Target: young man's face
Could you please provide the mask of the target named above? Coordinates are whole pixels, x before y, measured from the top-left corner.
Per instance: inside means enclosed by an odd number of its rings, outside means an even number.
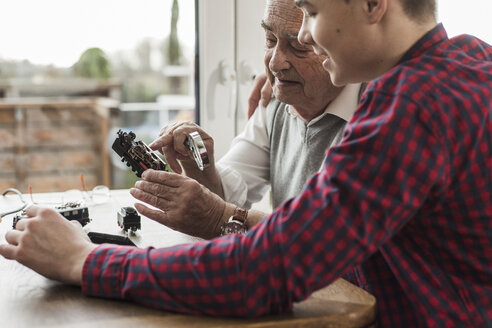
[[[374,63],[375,54],[374,49],[377,45],[370,43],[378,43],[371,36],[365,23],[361,0],[352,0],[348,2],[341,0],[296,0],[296,4],[301,8],[304,14],[302,27],[299,33],[300,42],[313,45],[315,51],[328,57],[323,63],[323,68],[329,72],[333,83],[337,85],[366,81],[366,72]]]

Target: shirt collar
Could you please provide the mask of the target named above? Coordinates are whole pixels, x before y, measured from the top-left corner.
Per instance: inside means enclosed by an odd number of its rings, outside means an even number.
[[[361,86],[360,82],[355,84],[349,84],[345,86],[341,92],[326,108],[323,114],[327,114],[327,113],[338,116],[348,122],[357,108],[358,104],[358,96]]]
[[[398,64],[400,64],[411,59],[419,56],[426,52],[431,48],[440,43],[448,39],[446,31],[444,28],[442,23],[438,23],[434,28],[429,31],[410,48],[401,59]]]
[[[360,83],[355,84],[350,84],[346,85],[337,97],[333,101],[328,104],[323,113],[315,118],[308,122],[298,115],[296,111],[290,106],[287,106],[287,111],[290,115],[298,118],[302,120],[308,126],[316,123],[322,118],[328,114],[334,115],[340,117],[346,121],[350,121],[349,120],[356,109],[358,104],[358,96],[361,85]]]

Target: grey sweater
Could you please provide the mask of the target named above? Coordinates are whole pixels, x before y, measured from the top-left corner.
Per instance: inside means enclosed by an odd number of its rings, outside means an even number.
[[[339,117],[329,113],[325,113],[306,124],[302,119],[291,114],[288,105],[275,100],[276,105],[270,104],[267,113],[267,127],[270,138],[270,180],[272,189],[273,207],[277,207],[284,201],[300,193],[303,187],[311,175],[319,170],[325,157],[325,150],[341,141],[346,121]]]

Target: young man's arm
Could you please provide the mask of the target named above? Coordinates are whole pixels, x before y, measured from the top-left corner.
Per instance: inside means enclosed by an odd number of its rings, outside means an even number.
[[[303,300],[315,290],[325,286],[354,266],[363,262],[405,225],[419,209],[432,188],[441,178],[440,173],[445,162],[437,139],[425,125],[427,119],[415,114],[416,105],[400,103],[389,96],[373,104],[379,108],[401,106],[400,115],[365,117],[357,124],[349,125],[345,142],[329,151],[323,171],[309,180],[301,195],[286,202],[267,219],[260,222],[245,235],[233,235],[194,244],[161,249],[140,249],[128,247],[101,246],[93,250],[85,260],[82,275],[82,291],[90,295],[131,300],[157,308],[179,312],[218,315],[253,316],[284,311],[291,308],[293,302]],[[54,257],[44,250],[73,246],[74,242],[67,241],[65,246],[46,238],[41,232],[29,228],[16,234],[8,233],[6,237],[10,245],[0,247],[0,254],[15,259],[52,278],[66,281],[77,262],[67,262],[59,257]],[[76,259],[81,260],[91,244],[82,243],[73,250]],[[59,230],[55,221],[50,227],[45,229]],[[403,146],[417,143],[418,148]],[[34,241],[29,243],[19,243],[23,239]],[[388,189],[387,181],[393,182]],[[415,183],[416,176],[421,183]],[[376,152],[372,149],[386,150]]]

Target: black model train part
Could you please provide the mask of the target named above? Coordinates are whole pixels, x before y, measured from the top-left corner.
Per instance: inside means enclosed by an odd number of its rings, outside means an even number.
[[[13,221],[13,225],[12,223],[13,229],[15,229],[18,222],[22,219],[28,218],[26,213],[23,210],[21,213],[16,215],[15,217],[14,215]]]
[[[88,235],[92,243],[99,244],[107,243],[128,246],[136,246],[128,237],[124,236],[110,234],[95,232],[89,232]]]
[[[127,232],[134,232],[141,229],[141,217],[133,207],[122,207],[117,214],[117,223],[120,228]]]
[[[113,143],[112,148],[133,171],[134,171],[139,178],[145,170],[150,169],[168,171],[166,162],[164,161],[142,141],[135,141],[136,135],[131,131],[127,133],[121,130],[117,131],[117,137]]]

